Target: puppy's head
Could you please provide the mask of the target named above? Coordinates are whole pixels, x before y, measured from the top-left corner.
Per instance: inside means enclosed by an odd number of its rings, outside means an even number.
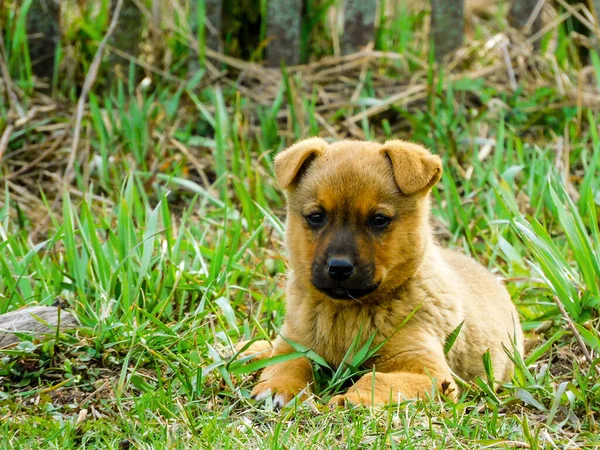
[[[341,141],[330,145],[320,138],[312,138],[298,143],[278,155],[275,160],[275,172],[279,184],[286,192],[288,199],[288,211],[286,237],[291,266],[298,280],[331,298],[340,300],[366,298],[395,289],[413,275],[421,262],[430,237],[428,195],[431,187],[439,181],[442,172],[441,159],[416,144],[395,140],[382,144],[354,141]]]

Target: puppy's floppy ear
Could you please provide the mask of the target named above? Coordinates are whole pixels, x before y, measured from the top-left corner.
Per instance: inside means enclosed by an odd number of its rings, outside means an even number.
[[[322,154],[325,149],[328,145],[327,142],[320,138],[310,138],[297,143],[277,155],[274,163],[276,179],[282,189],[286,189],[299,178],[303,169],[314,157]]]
[[[440,180],[442,173],[442,166],[440,157],[432,154],[422,146],[412,143],[399,140],[386,141],[381,150],[389,159],[391,162],[395,179],[398,186],[404,194],[409,195],[423,191],[427,191],[431,188]]]

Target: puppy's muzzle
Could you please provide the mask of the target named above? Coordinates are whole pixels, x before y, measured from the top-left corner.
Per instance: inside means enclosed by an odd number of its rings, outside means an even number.
[[[331,298],[341,300],[346,300],[357,299],[371,293],[378,288],[379,283],[373,281],[373,271],[372,267],[358,264],[350,257],[346,256],[333,256],[328,259],[313,263],[312,272],[312,283],[317,289]]]

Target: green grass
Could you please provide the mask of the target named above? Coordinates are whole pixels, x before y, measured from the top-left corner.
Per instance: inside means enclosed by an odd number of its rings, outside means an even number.
[[[272,99],[260,105],[227,83],[207,85],[208,73],[186,74],[184,61],[190,56],[183,32],[165,29],[165,41],[174,63],[165,69],[187,81],[181,84],[154,76],[150,88],[136,84],[146,73],[132,65],[126,79],[100,83],[90,96],[82,130],[82,145],[73,183],[65,187],[47,173],[63,174],[70,136],[31,173],[4,181],[0,202],[0,314],[31,304],[49,305],[59,300],[78,317],[82,327],[41,341],[26,339],[14,348],[0,350],[0,448],[242,448],[462,448],[497,447],[564,448],[600,446],[597,431],[600,377],[585,359],[555,301],[563,305],[592,355],[600,350],[598,315],[600,304],[600,232],[597,219],[600,202],[600,145],[596,107],[578,106],[541,67],[542,79],[523,76],[519,90],[489,79],[447,81],[449,77],[408,59],[366,70],[357,105],[337,109],[326,118],[332,127],[380,100],[376,86],[383,72],[405,84],[411,76],[427,82],[426,99],[356,123],[367,138],[382,140],[393,136],[421,142],[443,157],[445,174],[433,193],[434,227],[443,244],[468,253],[505,279],[530,341],[528,354],[514,356],[517,369],[513,380],[495,391],[490,376],[477,381],[455,402],[408,402],[378,410],[355,409],[330,411],[325,401],[361,370],[360,363],[373,349],[359,348],[352,366],[333,371],[312,351],[295,349],[313,360],[319,381],[319,395],[311,405],[295,405],[281,412],[248,399],[255,379],[247,367],[229,358],[232,343],[245,339],[273,338],[283,323],[286,262],[282,239],[284,198],[273,182],[272,156],[292,140],[325,131],[314,113],[321,104],[316,85],[303,90],[300,76],[285,71]],[[58,140],[53,128],[68,130],[76,88],[57,79],[54,94],[58,108],[14,129],[3,159],[2,174],[8,176]],[[22,104],[28,109],[37,103],[23,31],[26,2],[4,16],[7,61]],[[105,1],[95,20],[90,11],[69,22],[59,55],[72,55],[74,71],[87,68],[108,21]],[[392,16],[377,33],[377,49],[403,54],[408,50],[427,65],[427,44],[419,35],[425,14]],[[581,65],[560,26],[544,37],[543,46],[555,41],[560,52],[541,56],[546,63],[555,57],[562,74],[575,85]],[[315,36],[305,29],[303,51],[327,48],[327,33]],[[11,105],[3,93],[0,97],[1,127],[5,126]],[[312,28],[322,30],[326,20],[325,10],[314,9]],[[498,17],[489,29],[504,26]],[[476,34],[488,37],[488,29],[480,28]]]

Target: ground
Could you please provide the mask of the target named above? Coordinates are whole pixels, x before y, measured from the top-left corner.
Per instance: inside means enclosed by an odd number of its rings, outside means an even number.
[[[186,46],[168,28],[161,60],[150,60],[147,54],[130,66],[124,64],[109,80],[106,60],[85,103],[79,143],[73,152],[76,103],[82,92],[74,87],[84,76],[103,29],[72,46],[96,22],[74,23],[65,39],[62,65],[72,68],[73,83],[56,82],[51,95],[21,67],[23,53],[6,36],[5,58],[12,77],[0,92],[0,124],[3,191],[0,200],[0,314],[31,304],[58,304],[77,315],[81,328],[0,350],[0,448],[382,448],[592,448],[600,445],[597,432],[599,374],[593,362],[600,345],[598,330],[600,232],[598,228],[600,143],[598,128],[600,59],[594,52],[582,57],[564,28],[556,26],[543,37],[539,51],[507,32],[501,10],[475,26],[473,40],[442,68],[430,66],[421,13],[400,14],[379,30],[376,50],[279,71],[215,55],[198,74],[185,74]],[[329,410],[326,400],[345,386],[361,367],[332,372],[312,353],[320,391],[309,403],[279,410],[248,398],[255,379],[253,368],[231,358],[231,345],[243,339],[275,338],[284,314],[285,251],[282,241],[284,198],[273,181],[272,156],[295,140],[312,135],[382,140],[393,137],[419,141],[444,158],[445,174],[433,193],[433,224],[440,243],[471,255],[504,280],[519,311],[528,341],[526,355],[514,355],[517,367],[513,380],[494,390],[493,373],[467,388],[456,403],[437,398],[376,409]]]

